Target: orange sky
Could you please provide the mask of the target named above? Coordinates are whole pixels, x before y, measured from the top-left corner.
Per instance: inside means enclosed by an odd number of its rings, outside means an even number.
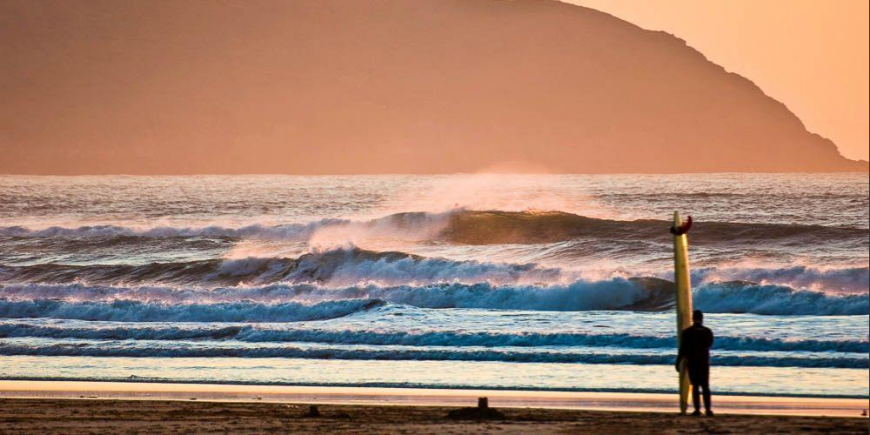
[[[626,0],[565,0],[569,2],[604,11],[647,29],[667,31],[685,40],[712,60],[728,70],[750,78],[769,95],[781,101],[801,118],[809,130],[832,139],[846,157],[868,160],[870,104],[868,81],[870,75],[868,21],[870,3],[866,0]]]
[[[835,142],[847,157],[868,159],[868,0],[571,0],[617,16],[554,1],[448,0],[212,1],[155,2],[151,0],[13,0],[0,4],[0,172],[49,174],[332,173],[449,173],[474,171],[503,162],[517,162],[558,172],[641,172],[858,170],[834,151]],[[680,147],[698,151],[663,164],[657,156]],[[773,98],[768,100],[754,85],[709,63],[701,54],[752,81]],[[834,141],[807,134],[796,118],[774,99],[786,104],[813,131]],[[643,30],[630,23],[675,34],[693,47],[660,32]]]

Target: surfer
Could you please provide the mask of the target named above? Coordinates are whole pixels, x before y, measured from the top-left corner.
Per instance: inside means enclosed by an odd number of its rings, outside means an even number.
[[[695,410],[692,415],[700,416],[700,390],[703,389],[704,404],[707,416],[713,416],[709,383],[710,361],[710,349],[713,345],[714,335],[712,331],[703,325],[703,312],[696,309],[693,313],[693,324],[682,332],[682,338],[676,363],[676,370],[680,372],[680,364],[685,358],[692,387],[693,402]]]

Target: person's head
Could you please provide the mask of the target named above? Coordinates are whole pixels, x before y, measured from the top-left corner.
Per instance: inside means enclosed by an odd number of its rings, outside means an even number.
[[[693,313],[693,323],[697,324],[701,324],[703,323],[704,315],[702,311],[700,310],[694,310]]]

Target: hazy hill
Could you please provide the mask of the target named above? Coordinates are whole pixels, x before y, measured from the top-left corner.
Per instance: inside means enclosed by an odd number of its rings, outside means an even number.
[[[556,172],[867,171],[868,165],[842,158],[832,142],[807,131],[795,115],[748,80],[724,70],[671,34],[647,31],[595,10],[544,0],[289,0],[156,2],[151,0],[16,0],[0,2],[0,146],[0,173],[435,173],[470,172],[509,160]]]

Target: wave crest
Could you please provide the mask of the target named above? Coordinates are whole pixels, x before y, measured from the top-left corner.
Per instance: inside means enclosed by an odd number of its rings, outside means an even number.
[[[217,226],[195,227],[161,227],[138,229],[112,225],[81,226],[76,228],[56,227],[35,230],[19,226],[0,228],[0,235],[15,237],[64,237],[71,238],[94,237],[219,237],[313,241],[321,240],[348,242],[375,237],[422,241],[442,241],[459,244],[530,244],[566,241],[576,239],[669,241],[668,222],[656,220],[614,220],[588,217],[560,211],[484,211],[457,209],[443,213],[403,212],[365,221],[356,221],[344,219],[326,219],[305,224],[253,225],[235,228]],[[698,222],[693,230],[693,244],[708,244],[763,241],[767,243],[802,240],[809,242],[824,240],[867,240],[870,229],[790,224],[751,224],[720,222]]]
[[[375,300],[423,308],[464,308],[529,311],[589,311],[596,310],[659,311],[673,308],[674,290],[671,282],[653,278],[615,278],[601,281],[578,281],[563,285],[498,285],[487,283],[466,284],[458,283],[432,285],[383,287],[374,285],[334,288],[315,285],[297,285],[277,284],[260,287],[228,287],[206,290],[159,287],[98,287],[79,285],[11,285],[2,287],[0,302],[0,317],[49,317],[95,319],[125,318],[131,321],[147,321],[152,318],[151,313],[160,313],[157,318],[187,318],[195,321],[196,316],[179,312],[188,308],[191,312],[204,313],[226,308],[228,313],[242,313],[224,317],[203,313],[204,318],[227,319],[213,321],[237,321],[264,322],[268,319],[305,319],[304,315],[293,314],[293,310],[306,310],[311,303],[358,304],[363,300]],[[765,315],[870,315],[868,293],[841,295],[792,289],[787,287],[731,282],[700,285],[694,292],[694,301],[697,308],[713,313],[749,313]],[[109,314],[97,314],[98,310],[106,310]],[[124,315],[125,311],[138,314]]]
[[[412,348],[397,346],[384,349],[371,347],[297,346],[217,345],[213,342],[207,343],[185,342],[138,342],[133,347],[123,342],[84,342],[17,343],[0,343],[0,355],[85,356],[112,357],[183,357],[190,358],[205,357],[334,359],[347,360],[375,360],[484,361],[494,361],[528,363],[574,363],[597,364],[663,365],[672,363],[674,355],[662,353],[585,352],[577,353],[571,351],[539,350],[460,348]],[[842,356],[800,357],[757,355],[716,355],[713,363],[719,366],[809,367],[867,369],[870,365],[866,357]]]
[[[434,347],[529,347],[558,346],[609,347],[639,349],[673,349],[675,344],[674,336],[651,336],[622,333],[536,332],[509,333],[501,332],[469,332],[445,330],[423,332],[358,329],[342,330],[301,327],[247,324],[221,325],[200,324],[194,325],[157,325],[138,326],[125,324],[109,326],[84,322],[61,326],[15,321],[0,324],[0,338],[13,338],[34,337],[55,339],[184,341],[197,340],[230,340],[251,343],[283,343],[288,342],[357,345]],[[858,340],[787,340],[753,337],[717,336],[715,349],[730,351],[825,352],[850,353],[867,353],[870,349],[870,342]]]
[[[822,316],[845,315],[870,315],[870,300],[867,293],[861,294],[834,295],[820,292],[794,289],[789,287],[773,285],[760,285],[742,282],[708,284],[700,287],[693,294],[694,306],[707,312],[722,313],[747,313],[765,315],[807,315]]]
[[[7,301],[0,300],[0,317],[9,318],[47,318],[98,321],[133,322],[290,322],[331,319],[346,316],[383,305],[384,301],[374,300],[354,300],[326,301],[314,304],[291,302],[275,304],[266,304],[250,302],[172,305],[163,303],[153,303],[131,300],[116,300],[112,302],[78,302],[51,300]]]

